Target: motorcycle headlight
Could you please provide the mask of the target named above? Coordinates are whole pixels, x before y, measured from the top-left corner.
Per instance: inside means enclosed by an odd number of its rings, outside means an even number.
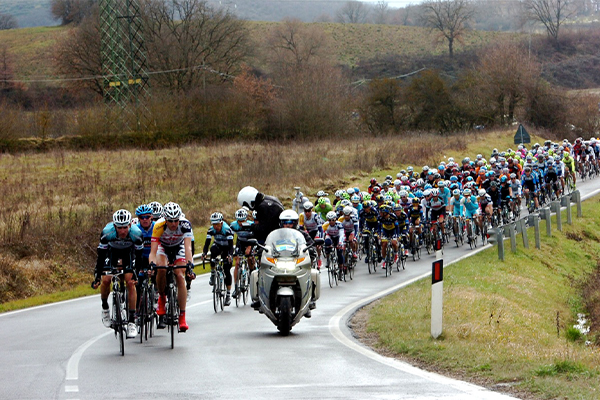
[[[276,263],[276,268],[290,272],[295,271],[297,268],[297,261],[293,260],[278,260]]]

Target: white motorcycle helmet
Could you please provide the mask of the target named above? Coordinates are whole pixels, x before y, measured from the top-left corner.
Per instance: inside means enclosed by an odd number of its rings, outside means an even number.
[[[256,198],[259,192],[256,188],[249,186],[245,186],[247,187],[242,188],[238,194],[237,200],[240,206],[245,206],[252,210],[254,209]]]
[[[299,218],[299,215],[293,210],[287,209],[289,210],[285,210],[280,214],[279,218],[280,222],[280,227],[283,227],[284,224],[293,224],[293,226],[294,230],[297,226]]]

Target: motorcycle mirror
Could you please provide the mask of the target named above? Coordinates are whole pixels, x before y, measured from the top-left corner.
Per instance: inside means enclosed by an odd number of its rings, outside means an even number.
[[[251,239],[247,239],[247,242],[253,245],[257,245],[258,243],[257,239],[253,238],[249,238]]]

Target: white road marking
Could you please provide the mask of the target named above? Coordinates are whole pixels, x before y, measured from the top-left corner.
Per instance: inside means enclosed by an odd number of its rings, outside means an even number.
[[[68,393],[75,392],[79,392],[79,390],[78,386],[65,386],[65,392],[70,392]]]

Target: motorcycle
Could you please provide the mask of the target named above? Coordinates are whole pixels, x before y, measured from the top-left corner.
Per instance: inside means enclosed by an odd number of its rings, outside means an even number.
[[[311,267],[311,260],[308,253],[310,247],[323,244],[323,239],[316,238],[313,245],[307,246],[304,236],[295,229],[281,228],[270,233],[266,239],[264,246],[257,243],[255,239],[250,240],[263,249],[259,269],[252,272],[250,280],[251,294],[253,301],[258,301],[259,305],[256,310],[266,315],[277,327],[281,335],[287,336],[294,325],[298,323],[310,310],[311,302],[316,302],[320,295],[320,286],[319,271]]]

